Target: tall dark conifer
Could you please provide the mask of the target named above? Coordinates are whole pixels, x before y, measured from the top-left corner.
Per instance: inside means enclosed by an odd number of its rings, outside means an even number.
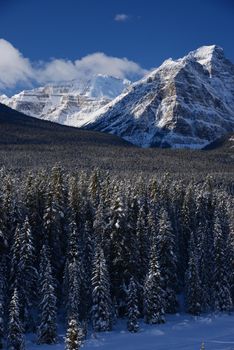
[[[199,271],[199,265],[198,261],[199,261],[197,253],[197,247],[195,244],[193,234],[191,234],[189,249],[189,258],[188,267],[186,271],[185,280],[186,300],[187,312],[188,312],[194,315],[200,315],[200,314],[202,310],[202,288]]]
[[[36,299],[36,291],[37,271],[35,265],[36,259],[35,255],[35,251],[31,228],[28,217],[26,217],[20,233],[20,251],[19,264],[20,284],[19,289],[20,293],[20,297],[22,300],[22,307],[24,323],[24,327],[26,331],[33,331],[35,328],[33,313]]]
[[[15,289],[13,293],[9,308],[8,332],[7,343],[7,348],[10,350],[24,350],[25,348],[25,341],[23,333],[23,326],[20,317],[20,310],[18,294],[17,289]]]
[[[149,269],[148,273],[146,277],[144,288],[144,319],[146,323],[151,324],[158,324],[166,322],[164,316],[165,310],[165,298],[164,300],[165,293],[162,287],[162,279],[159,266],[157,253],[156,244],[154,240],[151,251],[151,256]]]
[[[81,328],[77,320],[78,319],[71,319],[69,322],[66,335],[65,342],[66,346],[66,350],[79,350],[81,347],[83,339],[83,333]]]
[[[57,342],[57,328],[56,319],[57,309],[56,304],[55,285],[52,272],[48,247],[45,244],[42,249],[41,255],[40,272],[39,278],[40,284],[40,295],[41,299],[39,309],[40,307],[40,313],[38,331],[38,344],[53,344]]]
[[[197,227],[196,234],[198,238],[199,262],[199,272],[201,281],[202,289],[202,310],[207,312],[213,309],[213,304],[214,300],[213,289],[214,265],[214,243],[213,230],[207,228],[207,226],[205,223],[199,222]]]
[[[106,262],[103,251],[100,246],[96,246],[95,255],[93,263],[92,282],[92,322],[94,331],[98,332],[111,330],[112,326],[112,306],[110,294],[110,287],[109,274],[107,269]]]
[[[214,258],[215,264],[213,281],[214,285],[214,307],[216,311],[230,311],[232,307],[231,290],[229,279],[229,269],[227,255],[228,250],[227,247],[227,241],[224,233],[221,226],[219,216],[216,217],[214,228],[215,243],[214,244]]]
[[[170,220],[167,211],[163,208],[160,213],[157,241],[158,256],[161,274],[163,278],[162,286],[165,292],[165,312],[170,313],[175,313],[178,307],[176,296],[176,290],[178,290],[177,267],[177,258],[176,253],[175,238]]]
[[[128,319],[127,322],[127,327],[129,331],[134,333],[139,331],[139,324],[138,319],[139,315],[138,304],[138,295],[137,286],[135,282],[133,277],[131,277],[127,293],[127,315]]]
[[[116,301],[119,306],[119,314],[123,316],[126,310],[124,306],[126,294],[125,291],[128,278],[127,260],[126,258],[129,253],[128,246],[126,242],[127,236],[127,228],[126,213],[124,204],[123,199],[117,192],[114,196],[111,209],[111,215],[109,227],[110,231],[110,272],[112,284],[112,296],[116,297]]]

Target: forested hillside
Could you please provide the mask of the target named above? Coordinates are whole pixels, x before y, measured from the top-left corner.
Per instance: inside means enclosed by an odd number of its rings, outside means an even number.
[[[58,166],[48,171],[39,171],[19,177],[1,169],[0,177],[0,342],[12,349],[22,349],[26,332],[35,332],[34,340],[39,344],[52,344],[58,341],[57,324],[63,324],[67,329],[67,349],[74,349],[74,341],[78,347],[85,339],[89,327],[98,332],[114,329],[117,318],[126,318],[126,328],[131,332],[138,332],[140,316],[148,324],[158,324],[167,322],[167,314],[174,313],[182,309],[193,315],[199,315],[207,311],[228,312],[233,309],[234,295],[234,270],[233,200],[230,186],[221,185],[213,178],[187,181],[175,179],[171,175],[151,176],[147,181],[139,174],[125,178],[97,170],[88,174],[82,171],[69,172]]]
[[[20,113],[0,104],[0,126],[1,130],[0,149],[0,165],[13,172],[22,173],[29,170],[48,169],[59,163],[69,170],[77,169],[89,172],[97,168],[108,171],[122,177],[132,176],[137,173],[142,173],[146,177],[157,175],[161,176],[166,172],[172,173],[174,178],[189,178],[194,177],[199,179],[203,178],[208,174],[212,174],[222,182],[232,182],[232,175],[234,170],[233,149],[230,145],[222,142],[217,145],[213,145],[212,150],[200,151],[191,150],[153,149],[142,149],[134,146],[113,135],[91,131],[82,130],[68,127],[26,116]]]

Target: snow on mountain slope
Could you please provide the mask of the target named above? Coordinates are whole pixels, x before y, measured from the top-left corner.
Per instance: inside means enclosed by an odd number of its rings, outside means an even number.
[[[93,114],[86,123],[86,128],[112,133],[122,137],[126,140],[143,147],[155,146],[181,148],[202,148],[216,139],[234,130],[234,65],[225,58],[223,51],[220,47],[213,45],[202,47],[181,59],[174,61],[170,59],[165,61],[162,65],[140,81],[133,84],[117,98]]]
[[[67,125],[81,127],[115,134],[134,144],[143,147],[151,147],[155,146],[181,148],[202,148],[217,139],[234,130],[234,65],[225,58],[223,51],[220,47],[214,45],[202,47],[191,52],[183,58],[176,60],[169,59],[141,80],[132,84],[128,81],[99,74],[88,81],[75,81],[47,86],[28,91],[24,91],[10,98],[6,96],[0,96],[0,102],[28,115],[56,122]]]
[[[24,91],[10,98],[4,95],[0,96],[0,102],[5,104],[14,109],[30,116],[52,121],[71,126],[81,126],[86,123],[91,113],[99,109],[121,93],[130,83],[128,80],[123,80],[104,75],[96,75],[91,80],[85,81],[76,81],[66,82],[56,85],[49,85],[31,90]]]

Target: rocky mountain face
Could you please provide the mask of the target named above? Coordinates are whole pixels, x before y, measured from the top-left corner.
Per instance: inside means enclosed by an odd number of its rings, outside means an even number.
[[[138,82],[132,84],[128,81],[107,76],[99,75],[88,81],[75,81],[54,85],[50,85],[21,93],[9,98],[0,95],[0,102],[28,115],[62,124],[90,129],[114,134],[136,145],[143,147],[155,147],[153,146],[180,148],[203,148],[215,140],[234,130],[234,65],[225,58],[223,50],[217,46],[213,45],[202,47],[177,60],[169,59]]]
[[[76,81],[64,82],[53,86],[53,84],[31,90],[24,91],[10,98],[4,95],[0,96],[0,102],[18,111],[30,116],[59,123],[61,124],[80,127],[88,121],[91,114],[108,103],[122,92],[126,87],[130,85],[129,81],[115,78],[110,76],[100,75],[96,75],[91,80],[83,81]]]
[[[122,94],[100,110],[93,114],[87,123],[86,128],[115,134],[134,144],[143,147],[151,147],[155,146],[179,148],[202,148],[216,139],[234,130],[234,65],[226,59],[222,49],[216,46],[204,46],[190,53],[183,58],[175,61],[171,59],[165,61],[162,65],[140,81],[133,84]]]

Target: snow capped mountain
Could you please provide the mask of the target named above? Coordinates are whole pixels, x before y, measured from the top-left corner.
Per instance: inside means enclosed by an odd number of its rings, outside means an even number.
[[[96,75],[91,80],[83,81],[75,81],[65,82],[55,85],[53,84],[31,90],[24,91],[10,98],[5,95],[0,96],[0,102],[5,104],[14,109],[30,116],[52,121],[71,126],[81,126],[89,120],[89,116],[95,111],[99,109],[121,93],[124,89],[130,85],[129,80],[123,80],[113,77],[105,75]]]
[[[133,84],[118,97],[91,116],[86,124],[86,128],[102,131],[118,135],[138,146],[146,147],[155,146],[181,148],[202,148],[214,140],[234,130],[234,65],[225,58],[223,51],[220,47],[213,45],[202,47],[195,51],[191,52],[183,58],[175,61],[171,59],[165,61],[162,65],[140,81]]]
[[[49,85],[32,90],[24,91],[10,98],[6,96],[0,96],[0,102],[28,115],[68,125],[106,132],[117,135],[132,143],[142,147],[151,147],[155,146],[181,148],[202,148],[226,134],[234,131],[234,65],[225,58],[222,48],[213,45],[202,47],[177,60],[168,59],[158,68],[154,70],[138,82],[132,84],[128,81],[104,75],[95,75],[92,80],[67,82],[55,85]]]

